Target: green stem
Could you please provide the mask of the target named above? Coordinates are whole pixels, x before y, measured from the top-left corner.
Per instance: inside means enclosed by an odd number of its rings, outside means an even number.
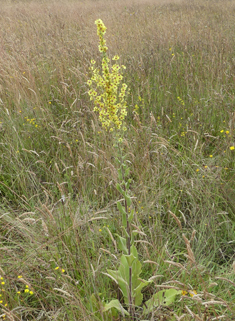
[[[134,321],[135,315],[135,307],[133,302],[132,291],[132,267],[129,267],[129,309],[131,317],[131,320]],[[132,254],[131,253],[131,238],[130,223],[128,217],[128,208],[126,198],[124,203],[125,205],[126,216],[127,226],[127,232],[128,236],[127,239],[127,243],[128,255]],[[120,153],[121,157],[121,162],[122,160],[121,167],[123,163],[122,150],[119,148]],[[124,181],[125,179],[123,171],[123,166],[122,168],[122,180]],[[123,188],[126,193],[126,188],[125,184]]]

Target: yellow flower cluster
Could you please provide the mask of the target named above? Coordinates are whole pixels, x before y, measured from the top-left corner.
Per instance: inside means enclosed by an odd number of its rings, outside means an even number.
[[[188,292],[183,290],[182,293],[183,296],[186,296],[188,294],[192,297],[194,297],[194,295],[198,295],[197,294],[196,290],[191,290]]]
[[[182,100],[178,95],[177,99],[182,105],[183,107],[185,105],[184,100],[183,102],[183,98]]]
[[[102,67],[101,71],[95,67],[96,62],[92,59],[90,69],[92,72],[92,78],[86,82],[90,88],[88,92],[90,99],[94,101],[94,111],[99,112],[99,119],[105,129],[111,131],[115,129],[121,129],[125,131],[124,120],[127,114],[127,106],[125,98],[127,93],[127,85],[121,81],[123,80],[122,69],[126,68],[125,66],[121,66],[117,63],[112,65],[106,53],[108,49],[104,36],[107,29],[101,19],[94,21],[97,26],[97,34],[99,37],[99,50],[102,54]],[[118,62],[119,56],[116,55],[111,59]]]
[[[34,128],[40,127],[40,125],[39,127],[37,123],[36,125],[36,118],[33,118],[31,119],[27,117],[24,117],[26,121],[30,124],[34,125],[36,127]],[[22,124],[25,125],[25,123]]]

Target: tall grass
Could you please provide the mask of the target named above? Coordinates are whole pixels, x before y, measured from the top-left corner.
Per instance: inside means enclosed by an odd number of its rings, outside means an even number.
[[[86,82],[89,78],[90,59],[99,60],[98,43],[94,21],[100,17],[108,27],[107,40],[111,56],[118,54],[126,66],[125,81],[130,89],[128,127],[124,143],[131,169],[131,191],[136,213],[136,223],[147,236],[145,242],[137,243],[143,259],[157,263],[144,263],[145,276],[159,275],[155,286],[177,284],[184,290],[195,289],[204,303],[212,299],[224,304],[203,305],[189,296],[184,296],[170,310],[158,309],[154,318],[163,317],[167,320],[175,320],[184,314],[183,320],[192,320],[194,312],[202,321],[224,316],[225,321],[235,317],[234,267],[235,214],[234,133],[234,106],[235,98],[234,65],[235,32],[234,17],[235,7],[232,1],[195,1],[141,1],[129,2],[119,1],[53,2],[35,1],[2,2],[0,9],[1,50],[0,55],[0,192],[1,202],[0,212],[1,246],[0,274],[2,278],[2,316],[9,320],[96,320],[88,300],[94,292],[106,299],[118,297],[118,292],[112,282],[101,274],[108,268],[116,267],[115,257],[107,254],[114,251],[107,227],[113,235],[117,232],[121,233],[121,220],[116,209],[116,202],[121,198],[115,187],[117,176],[114,158],[114,152],[109,135],[102,130],[88,95]],[[190,244],[197,263],[191,269],[183,233],[190,239],[193,229],[196,233]],[[155,289],[147,289],[143,294],[146,300]],[[33,294],[25,292],[27,286]]]

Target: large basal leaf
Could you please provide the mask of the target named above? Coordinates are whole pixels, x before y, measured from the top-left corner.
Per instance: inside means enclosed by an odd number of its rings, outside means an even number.
[[[168,290],[164,290],[160,291],[153,295],[153,297],[149,300],[145,302],[145,306],[143,312],[145,314],[150,313],[154,308],[162,305],[163,306],[168,306],[172,303],[175,302],[177,295],[181,293],[181,291],[180,290],[170,289],[166,289]]]
[[[129,290],[130,270],[131,267],[132,282],[131,286],[132,290],[132,297],[136,306],[141,306],[143,299],[143,295],[141,292],[142,289],[153,281],[148,281],[140,279],[140,275],[142,271],[142,265],[138,259],[138,255],[137,250],[134,245],[131,248],[131,255],[123,255],[121,256],[119,269],[117,271],[109,270],[105,274],[115,281],[119,286],[119,287],[122,292],[124,299],[125,304],[130,304],[129,299]]]
[[[127,315],[129,315],[128,311],[127,311],[124,309],[119,301],[120,300],[115,299],[117,300],[113,300],[108,303],[109,304],[104,304],[104,307],[103,312],[106,312],[113,308],[117,309],[122,315],[122,316]]]
[[[128,304],[128,292],[129,286],[125,278],[122,277],[120,271],[118,270],[116,271],[110,270],[108,268],[107,272],[109,273],[102,273],[108,276],[112,279],[118,284],[119,288],[120,289],[122,293],[126,304]]]

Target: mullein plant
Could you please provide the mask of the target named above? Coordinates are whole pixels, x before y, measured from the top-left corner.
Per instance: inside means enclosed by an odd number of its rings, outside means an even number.
[[[127,107],[126,98],[128,94],[127,86],[123,81],[123,71],[126,67],[118,64],[119,57],[116,55],[111,59],[116,63],[112,63],[107,54],[108,49],[104,36],[106,32],[106,28],[102,20],[98,18],[95,22],[97,29],[97,34],[99,38],[99,50],[102,56],[101,69],[96,66],[96,62],[92,59],[90,69],[92,74],[91,78],[87,82],[90,88],[88,92],[90,98],[94,103],[94,111],[98,112],[99,118],[103,128],[108,132],[112,134],[117,153],[116,159],[119,166],[117,170],[118,174],[118,182],[116,186],[117,189],[123,197],[123,202],[117,202],[117,207],[122,217],[122,225],[123,235],[117,235],[119,248],[122,253],[118,270],[107,270],[107,273],[103,273],[112,279],[118,285],[123,297],[124,307],[117,298],[108,303],[102,301],[101,305],[94,294],[90,299],[93,312],[97,314],[101,307],[101,312],[100,317],[104,320],[109,320],[118,313],[132,320],[140,320],[140,315],[146,315],[152,312],[155,306],[164,305],[168,305],[174,301],[176,297],[181,291],[171,289],[158,292],[149,300],[144,303],[144,308],[141,308],[143,301],[142,289],[153,282],[151,277],[148,281],[140,278],[142,271],[142,265],[138,258],[138,253],[134,242],[137,234],[144,234],[137,228],[133,229],[134,209],[130,210],[132,202],[129,189],[131,181],[129,174],[130,170],[126,158],[127,155],[122,154],[123,151],[122,144],[126,129],[127,131],[125,120],[127,113]]]

